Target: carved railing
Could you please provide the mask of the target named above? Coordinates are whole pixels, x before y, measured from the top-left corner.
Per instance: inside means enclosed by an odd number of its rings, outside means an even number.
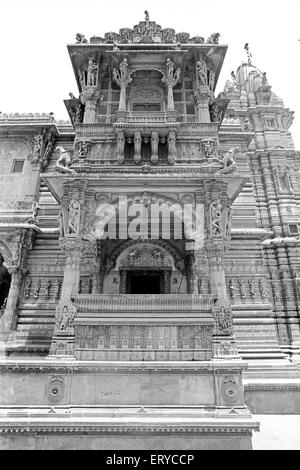
[[[167,114],[164,112],[130,112],[127,117],[127,122],[134,123],[162,123],[166,122],[167,118]]]
[[[75,303],[79,311],[112,311],[116,312],[121,311],[150,311],[155,312],[170,311],[174,312],[183,311],[197,312],[211,310],[213,299],[212,295],[205,295],[201,296],[197,295],[181,294],[177,294],[151,295],[147,294],[143,295],[103,294],[94,294],[86,295],[83,294],[75,296]]]

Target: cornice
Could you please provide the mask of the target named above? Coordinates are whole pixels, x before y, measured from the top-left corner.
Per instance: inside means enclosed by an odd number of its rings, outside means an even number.
[[[22,423],[14,421],[5,421],[7,422],[0,421],[0,434],[5,435],[15,434],[24,435],[31,435],[51,433],[56,434],[83,434],[88,435],[121,434],[131,433],[142,434],[157,434],[176,433],[201,434],[206,433],[213,434],[217,433],[234,434],[244,434],[251,435],[253,431],[259,431],[259,423],[250,421],[249,423],[242,421],[230,421],[223,423],[217,423],[213,421],[195,425],[191,424],[131,424],[104,425],[102,422],[85,423],[58,421],[52,423],[40,421],[33,423],[27,420]]]

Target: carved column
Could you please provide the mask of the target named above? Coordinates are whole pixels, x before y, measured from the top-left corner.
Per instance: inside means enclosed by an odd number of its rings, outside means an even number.
[[[70,300],[74,294],[78,293],[79,282],[80,278],[80,265],[81,257],[84,246],[82,240],[75,239],[70,237],[63,239],[62,244],[62,248],[66,255],[66,259],[65,266],[64,275],[61,293],[61,302],[65,302],[66,300]]]
[[[134,134],[134,161],[136,164],[140,163],[141,159],[141,145],[142,141],[141,132],[139,131],[135,131]]]
[[[34,231],[19,230],[14,238],[12,254],[12,258],[8,263],[8,270],[11,275],[11,281],[9,293],[7,298],[6,305],[1,321],[0,330],[7,333],[16,329],[18,316],[18,310],[24,277],[27,271],[27,265],[28,253],[32,246]]]
[[[227,292],[224,265],[224,257],[225,243],[228,238],[228,228],[229,208],[224,206],[221,199],[215,199],[210,202],[206,208],[206,212],[208,225],[207,237],[205,247],[209,271],[210,281],[212,292],[215,293],[214,305],[212,311],[215,322],[213,345],[214,357],[223,359],[229,356],[238,357],[235,340],[233,333],[233,327],[232,310],[227,296]]]
[[[127,59],[125,57],[120,64],[118,70],[117,68],[113,69],[113,77],[115,81],[120,87],[120,95],[118,115],[118,121],[122,121],[126,118],[127,107],[126,90],[128,85],[132,80],[129,74]]]
[[[211,122],[210,117],[209,108],[210,96],[210,92],[208,86],[200,86],[196,91],[194,95],[197,107],[197,117],[199,122],[203,123],[207,123]]]
[[[155,164],[158,162],[158,151],[159,135],[158,131],[152,131],[151,136],[151,162]]]
[[[98,90],[97,92],[96,86],[87,86],[81,94],[81,102],[85,105],[85,109],[83,123],[86,124],[93,123],[97,122],[97,102],[100,95]]]
[[[167,86],[167,109],[168,119],[170,120],[174,120],[175,108],[174,104],[173,89],[177,84],[179,80],[181,72],[181,71],[178,67],[175,72],[174,69],[174,63],[169,59],[167,59],[166,70],[166,75],[163,79],[163,82],[165,82]]]

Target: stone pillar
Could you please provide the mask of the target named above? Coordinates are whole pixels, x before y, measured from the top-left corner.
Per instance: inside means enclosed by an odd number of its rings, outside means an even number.
[[[167,87],[167,117],[168,121],[174,121],[176,117],[174,102],[173,89],[177,84],[179,80],[181,72],[181,68],[177,68],[174,72],[174,63],[169,59],[167,59],[166,68],[166,73],[162,81],[166,83]]]
[[[71,237],[67,237],[62,240],[62,247],[66,254],[66,259],[65,266],[64,275],[61,293],[61,303],[63,303],[70,300],[74,294],[77,294],[78,292],[80,277],[80,266],[81,256],[83,248],[83,243],[81,240]]]
[[[158,162],[158,151],[159,137],[159,133],[156,131],[152,131],[151,134],[151,161],[154,165],[155,164]]]
[[[96,90],[96,86],[87,86],[81,94],[81,100],[84,105],[85,105],[85,109],[83,123],[86,124],[93,123],[97,122],[97,102],[99,98],[99,91]]]
[[[134,161],[136,164],[140,163],[141,159],[141,145],[142,141],[141,132],[139,131],[135,131],[134,134]]]
[[[210,92],[208,86],[200,86],[196,91],[194,96],[195,96],[196,103],[197,107],[197,113],[198,121],[202,123],[207,123],[211,122],[210,117],[209,108],[210,96]]]
[[[171,290],[171,272],[168,270],[164,270],[163,273],[163,278],[164,294],[170,294]]]
[[[133,80],[130,76],[128,68],[127,58],[124,58],[120,64],[118,68],[113,69],[113,78],[120,87],[120,95],[118,115],[118,121],[124,121],[126,117],[127,108],[127,104],[126,91],[128,84]]]
[[[10,332],[16,329],[17,323],[17,310],[20,299],[21,293],[24,277],[24,271],[19,267],[9,267],[8,270],[11,275],[11,281],[9,293],[7,298],[6,305],[3,316],[1,320],[1,331]]]

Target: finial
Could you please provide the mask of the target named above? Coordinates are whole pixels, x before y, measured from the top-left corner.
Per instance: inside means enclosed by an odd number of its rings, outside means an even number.
[[[250,43],[246,43],[244,47],[244,48],[246,51],[248,60],[248,64],[251,65],[252,55],[250,51],[249,44]]]
[[[144,13],[145,13],[145,21],[148,22],[149,22],[149,13],[146,9]]]

